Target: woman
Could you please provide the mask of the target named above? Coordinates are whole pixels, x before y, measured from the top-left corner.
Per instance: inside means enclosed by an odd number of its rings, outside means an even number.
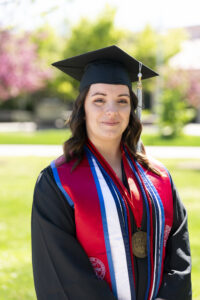
[[[141,124],[136,115],[137,99],[131,88],[131,82],[137,80],[139,63],[116,46],[110,46],[53,64],[58,68],[80,81],[80,93],[75,103],[70,122],[72,136],[64,145],[64,154],[40,173],[35,187],[32,217],[32,244],[34,277],[37,296],[39,300],[62,300],[66,299],[109,300],[119,299],[134,300],[156,299],[175,300],[191,300],[190,257],[186,212],[180,200],[170,175],[160,163],[148,159],[145,154],[136,151],[141,132]],[[142,78],[152,77],[158,74],[143,65]]]

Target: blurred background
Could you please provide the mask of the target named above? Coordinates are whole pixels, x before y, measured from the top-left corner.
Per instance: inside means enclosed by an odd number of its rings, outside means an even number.
[[[160,76],[143,82],[143,112],[142,116],[143,130],[142,139],[149,153],[160,159],[169,168],[189,214],[189,225],[193,263],[193,271],[192,275],[194,300],[200,299],[200,288],[198,282],[200,271],[199,215],[200,211],[199,197],[200,191],[200,93],[200,2],[196,0],[171,0],[165,1],[103,0],[96,2],[89,0],[0,0],[0,187],[0,299],[37,299],[34,292],[31,263],[30,221],[33,189],[37,177],[40,171],[62,152],[62,143],[69,137],[70,133],[65,123],[71,112],[74,100],[78,94],[78,83],[51,66],[53,62],[85,52],[115,44],[160,74]],[[137,91],[134,84],[132,89]]]

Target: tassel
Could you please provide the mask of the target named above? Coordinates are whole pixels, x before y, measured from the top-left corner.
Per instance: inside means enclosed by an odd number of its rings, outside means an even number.
[[[141,72],[142,68],[142,64],[143,63],[139,62],[139,71],[138,75],[137,90],[138,105],[136,110],[136,114],[140,121],[141,121],[142,107],[142,74]],[[141,140],[139,140],[137,144],[137,151],[139,152],[143,151],[142,150]]]

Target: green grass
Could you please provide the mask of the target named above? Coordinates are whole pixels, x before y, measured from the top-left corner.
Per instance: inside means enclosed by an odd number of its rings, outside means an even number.
[[[178,159],[165,160],[163,159],[162,161],[168,168],[178,189],[179,193],[188,213],[188,225],[190,238],[192,257],[192,274],[193,296],[193,300],[200,300],[200,287],[199,283],[200,269],[200,241],[199,236],[200,220],[199,216],[200,212],[200,203],[199,199],[200,191],[200,160],[176,160]]]
[[[162,138],[157,134],[143,134],[142,136],[142,140],[144,144],[144,145],[159,146],[200,146],[200,136],[183,135],[172,139],[168,138]]]
[[[19,132],[15,133],[14,132],[8,133],[0,133],[0,144],[35,144],[54,145],[58,145],[63,144],[63,142],[69,138],[70,134],[69,129],[64,129],[66,130],[40,130],[30,133]]]
[[[70,135],[69,129],[64,129],[62,130],[41,130],[31,133],[25,133],[21,132],[13,133],[0,133],[0,144],[41,144],[58,145],[63,144],[64,141],[67,140]],[[200,146],[200,136],[193,136],[183,135],[179,137],[172,139],[161,138],[158,134],[148,134],[144,133],[142,136],[143,143],[146,145],[150,145],[171,146]]]
[[[36,299],[33,287],[33,283],[31,267],[30,227],[31,207],[33,188],[36,178],[40,169],[49,162],[49,159],[27,158],[10,158],[0,157],[0,180],[1,184],[0,195],[0,275],[0,299],[5,300],[23,300]]]
[[[33,284],[31,261],[30,224],[32,197],[35,181],[40,170],[48,164],[54,158],[46,158],[28,157],[24,158],[14,157],[10,158],[0,157],[0,180],[1,184],[0,195],[0,299],[5,300],[36,300]],[[192,277],[193,287],[193,300],[200,300],[200,287],[199,283],[200,269],[200,241],[199,237],[200,219],[200,203],[199,199],[200,189],[200,160],[179,160],[161,160],[168,167],[177,186],[182,199],[188,211],[189,219],[189,226],[193,265]]]

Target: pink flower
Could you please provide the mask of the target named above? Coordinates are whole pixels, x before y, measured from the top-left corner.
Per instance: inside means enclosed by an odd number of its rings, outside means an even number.
[[[49,69],[44,70],[43,63],[39,58],[37,54],[37,49],[36,45],[31,42],[27,33],[20,37],[16,36],[9,31],[0,31],[0,100],[6,100],[10,98],[15,97],[25,92],[32,92],[40,89],[45,86],[46,81],[52,77],[52,73]]]

